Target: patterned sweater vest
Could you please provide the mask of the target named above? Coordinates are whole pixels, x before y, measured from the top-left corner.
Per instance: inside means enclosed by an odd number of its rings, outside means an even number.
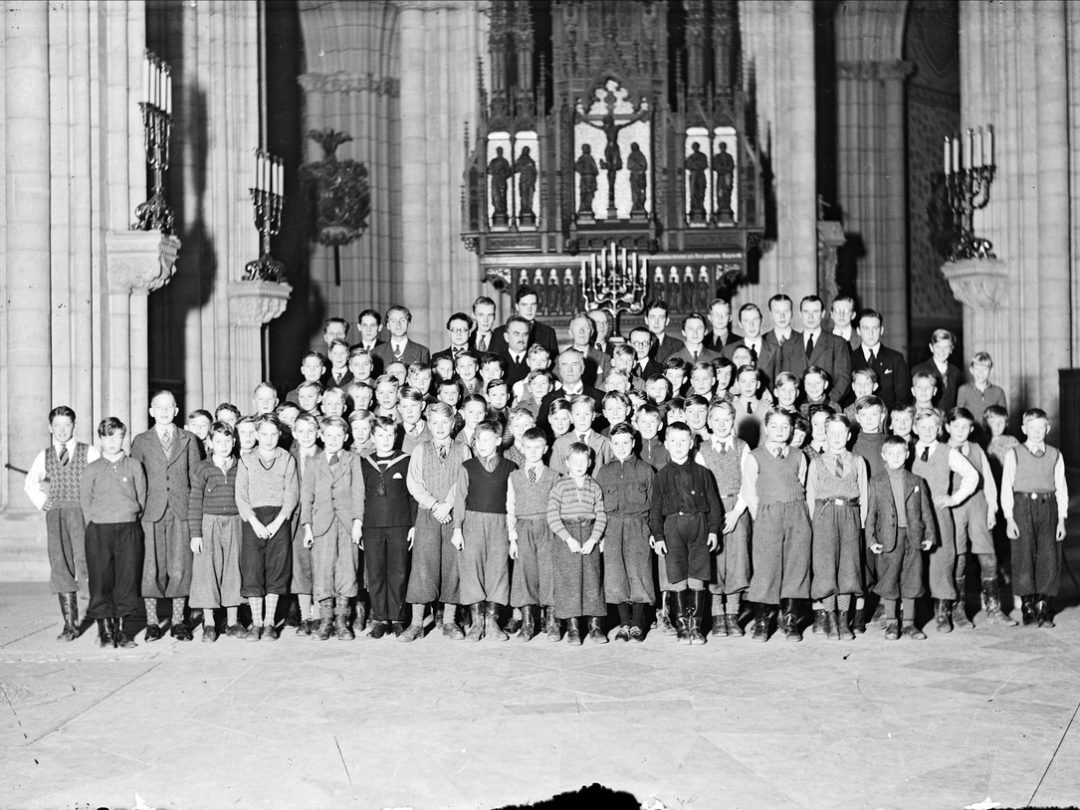
[[[713,473],[721,498],[727,498],[737,495],[741,487],[741,461],[746,443],[736,437],[732,449],[722,453],[714,449],[711,442],[703,442],[699,450],[709,470]]]
[[[858,499],[859,495],[858,479],[855,462],[862,463],[861,459],[850,454],[843,459],[843,474],[840,478],[835,475],[835,456],[822,454],[810,466],[811,474],[815,475],[815,498],[825,500],[830,500],[835,498]]]
[[[80,485],[83,471],[86,466],[88,445],[77,441],[73,454],[66,465],[61,465],[54,446],[50,445],[45,452],[45,466],[48,482],[48,495],[44,510],[56,508],[71,508],[80,506]]]
[[[1013,488],[1017,492],[1055,492],[1054,471],[1059,452],[1056,448],[1047,445],[1045,453],[1040,458],[1033,455],[1027,447],[1021,444],[1015,448],[1016,460],[1016,469]]]
[[[935,451],[926,463],[921,460],[921,450],[917,445],[914,449],[915,454],[912,466],[912,472],[926,480],[930,488],[931,496],[948,495],[951,491],[950,483],[951,475],[948,459],[951,448],[946,443],[938,442]]]
[[[443,501],[456,483],[462,464],[470,455],[463,444],[450,441],[445,460],[441,459],[432,441],[427,441],[423,443],[423,452],[421,472],[425,489],[437,500]]]
[[[545,467],[542,475],[538,481],[534,483],[529,481],[525,469],[519,469],[512,472],[510,476],[514,488],[516,517],[522,519],[542,517],[546,519],[550,493],[555,483],[561,477],[549,468]]]
[[[805,501],[805,490],[799,479],[799,465],[803,455],[797,450],[788,447],[788,455],[778,459],[763,445],[751,452],[757,461],[759,472],[756,484],[757,494],[760,505]]]

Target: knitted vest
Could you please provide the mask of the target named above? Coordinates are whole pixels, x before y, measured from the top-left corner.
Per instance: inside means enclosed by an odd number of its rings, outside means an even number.
[[[981,447],[970,441],[965,443],[966,447],[957,447],[956,449],[963,454],[974,467],[979,476],[980,483],[977,491],[982,491],[985,486],[985,482],[983,478],[984,463],[985,455]],[[953,473],[950,477],[950,482],[951,488],[954,492],[961,479],[957,474]]]
[[[870,477],[886,470],[886,466],[881,455],[885,434],[881,433],[866,433],[860,432],[852,447],[852,452],[864,458],[868,465],[868,472]]]
[[[1054,480],[1054,470],[1059,453],[1057,449],[1048,445],[1042,458],[1034,456],[1028,448],[1022,444],[1015,447],[1016,461],[1016,471],[1013,486],[1014,492],[1054,492],[1056,488]]]
[[[80,486],[83,470],[86,466],[88,445],[76,441],[74,452],[66,465],[61,465],[54,446],[50,444],[45,453],[45,466],[48,483],[48,495],[44,509],[80,507]]]
[[[799,464],[803,456],[799,451],[790,448],[786,457],[777,458],[763,445],[751,452],[757,462],[759,470],[756,485],[759,505],[805,501],[805,490],[799,479]]]
[[[927,462],[921,460],[921,451],[916,445],[914,460],[912,464],[912,472],[926,480],[932,496],[945,495],[950,494],[950,487],[951,471],[948,461],[950,449],[947,444],[938,441],[936,449]]]
[[[518,518],[529,518],[546,517],[549,495],[559,476],[545,466],[542,477],[535,483],[529,481],[525,469],[519,469],[512,472],[510,476],[514,488],[515,502],[515,513]]]
[[[467,511],[506,514],[507,493],[509,477],[514,467],[513,463],[500,456],[494,470],[489,473],[478,458],[472,458],[464,462],[462,466],[467,470],[469,477],[469,487],[465,507]]]
[[[446,459],[441,459],[433,443],[429,440],[423,443],[423,451],[421,473],[424,486],[431,495],[438,500],[445,500],[447,495],[456,483],[462,463],[469,455],[464,444],[451,441],[447,451]]]
[[[745,443],[740,439],[736,438],[730,451],[721,453],[714,449],[711,442],[703,442],[700,446],[699,450],[708,469],[712,472],[717,484],[719,495],[723,498],[737,495],[741,487],[741,461]]]
[[[810,465],[810,474],[814,475],[815,495],[816,499],[829,499],[840,498],[855,499],[859,498],[858,478],[856,468],[856,463],[862,463],[860,459],[850,455],[844,459],[844,475],[838,478],[835,474],[835,457],[822,454]]]

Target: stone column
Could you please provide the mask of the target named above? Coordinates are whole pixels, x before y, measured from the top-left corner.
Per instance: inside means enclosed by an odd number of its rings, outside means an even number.
[[[50,327],[50,144],[48,47],[49,4],[32,1],[8,3],[4,13],[4,172],[6,180],[5,219],[4,301],[0,301],[5,329],[2,386],[3,408],[4,462],[26,470],[44,442],[43,422],[51,406]],[[3,507],[26,507],[22,475],[10,475],[6,470],[0,473],[4,480]]]
[[[228,286],[230,318],[230,363],[231,375],[228,399],[243,410],[248,410],[255,384],[265,378],[263,343],[263,327],[285,311],[293,288],[288,284],[263,281],[233,281]]]

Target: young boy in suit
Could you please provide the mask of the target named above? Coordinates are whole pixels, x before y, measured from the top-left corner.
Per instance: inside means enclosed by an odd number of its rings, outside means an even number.
[[[296,596],[299,620],[296,631],[297,635],[308,636],[317,631],[321,619],[319,607],[313,603],[312,553],[310,548],[305,545],[303,523],[299,520],[294,522],[292,541],[292,567],[290,585],[290,593]],[[295,459],[302,494],[305,476],[309,473],[312,461],[318,453],[319,420],[310,414],[304,413],[297,417],[293,427],[293,443],[289,451]]]
[[[159,390],[152,398],[149,411],[155,426],[133,438],[130,455],[144,466],[147,479],[147,501],[141,518],[144,537],[142,589],[147,619],[145,638],[148,642],[161,638],[163,633],[158,623],[157,602],[158,598],[170,598],[172,602],[171,636],[181,641],[192,641],[192,632],[183,619],[191,582],[192,560],[187,512],[193,471],[200,460],[198,441],[193,435],[177,427],[173,422],[179,412],[173,393]]]
[[[351,640],[356,636],[348,623],[350,600],[358,595],[357,567],[365,510],[365,484],[360,458],[344,448],[349,425],[341,418],[332,416],[322,420],[319,433],[324,449],[310,460],[301,482],[300,519],[304,533],[304,545],[311,550],[311,562],[313,597],[319,605],[320,623],[317,632],[319,640],[327,640],[333,631],[338,640]]]
[[[923,552],[928,551],[936,543],[935,519],[929,488],[925,480],[906,470],[908,447],[906,440],[891,435],[883,440],[881,451],[885,469],[871,476],[868,489],[865,541],[868,551],[875,557],[877,577],[874,590],[882,600],[886,640],[898,640],[901,636],[922,641],[926,636],[914,623],[915,599],[923,595]],[[902,608],[897,616],[898,599]]]

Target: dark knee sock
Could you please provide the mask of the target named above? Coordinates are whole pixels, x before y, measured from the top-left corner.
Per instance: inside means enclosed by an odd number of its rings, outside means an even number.
[[[617,606],[621,626],[629,626],[631,619],[631,608],[630,603],[618,603]]]

